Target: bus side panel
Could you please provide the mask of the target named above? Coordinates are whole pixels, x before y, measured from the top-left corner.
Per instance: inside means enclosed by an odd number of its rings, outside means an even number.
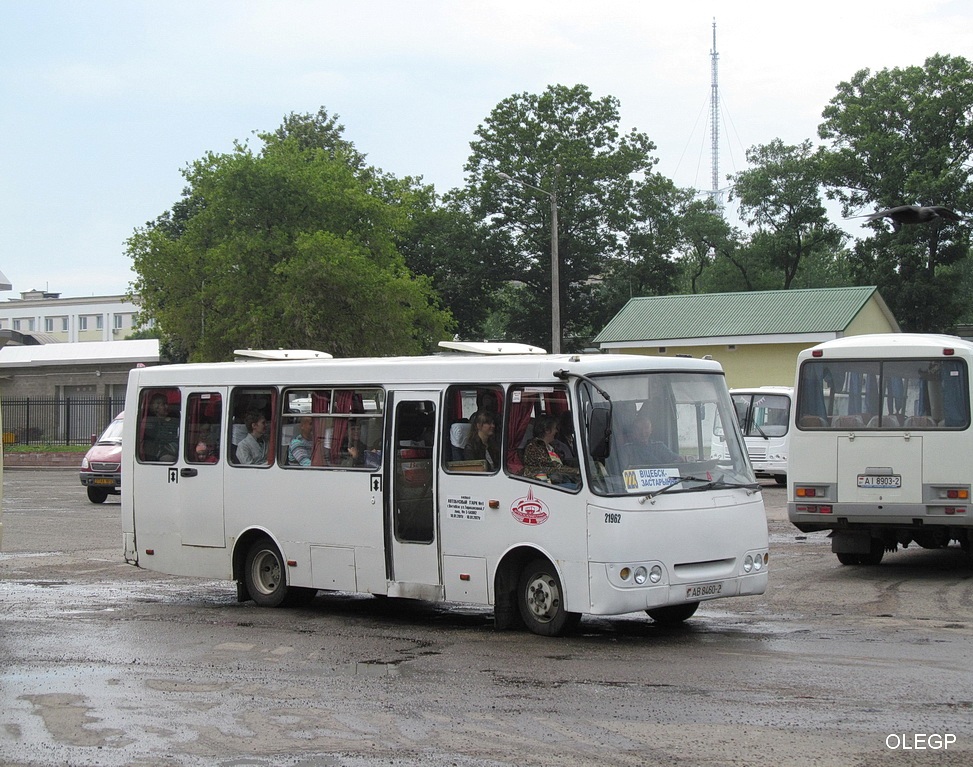
[[[326,589],[355,590],[372,593],[386,593],[383,526],[380,484],[373,483],[373,472],[340,469],[286,468],[275,466],[260,468],[229,466],[226,472],[224,493],[229,547],[245,531],[256,527],[266,530],[282,549],[284,559],[296,563],[288,568],[288,580],[292,585]],[[354,589],[348,576],[349,558],[357,572]],[[322,550],[311,550],[318,545],[327,546]]]
[[[584,612],[588,602],[587,557],[585,538],[585,495],[566,492],[545,485],[512,478],[501,472],[494,475],[480,474],[452,474],[441,472],[439,476],[440,535],[444,561],[448,558],[484,558],[488,563],[486,570],[467,573],[444,571],[445,599],[468,601],[465,593],[487,593],[489,605],[494,602],[494,581],[499,555],[516,547],[525,546],[536,549],[539,557],[549,551],[559,552],[555,564],[561,572],[568,610]],[[487,578],[483,587],[461,579],[460,574]]]

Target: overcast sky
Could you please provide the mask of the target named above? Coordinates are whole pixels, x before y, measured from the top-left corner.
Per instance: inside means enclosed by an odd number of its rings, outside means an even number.
[[[0,0],[0,270],[14,286],[0,300],[37,288],[69,297],[123,293],[133,278],[124,243],[134,229],[169,209],[182,193],[182,168],[208,151],[229,152],[234,141],[277,128],[286,114],[326,110],[339,115],[347,138],[377,166],[398,176],[420,175],[441,192],[464,184],[463,168],[475,130],[503,98],[523,92],[540,93],[550,84],[586,84],[597,98],[612,94],[620,100],[623,130],[638,129],[655,141],[660,171],[682,187],[711,187],[709,116],[713,20],[717,25],[721,106],[720,176],[744,170],[746,148],[779,138],[790,144],[815,138],[821,112],[841,82],[860,70],[920,65],[935,52],[973,58],[973,4],[967,0],[822,0],[807,4],[756,1],[560,0],[265,0]]]

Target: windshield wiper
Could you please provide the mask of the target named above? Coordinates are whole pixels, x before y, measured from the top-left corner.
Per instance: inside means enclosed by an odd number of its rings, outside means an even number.
[[[709,490],[717,487],[724,488],[756,490],[762,487],[759,483],[743,483],[726,481],[725,474],[713,479],[709,479],[692,475],[686,475],[678,478],[654,492],[650,492],[643,496],[643,500],[652,500],[657,496],[667,492],[686,481],[694,481],[702,483],[694,487],[684,488],[678,492],[695,492]]]
[[[687,481],[695,481],[703,483],[710,486],[714,484],[715,480],[710,480],[704,477],[700,477],[692,475],[681,476],[670,483],[660,488],[659,490],[647,493],[645,497],[650,499],[664,493],[668,492],[673,488]],[[700,488],[686,488],[686,490],[707,489],[704,487]]]

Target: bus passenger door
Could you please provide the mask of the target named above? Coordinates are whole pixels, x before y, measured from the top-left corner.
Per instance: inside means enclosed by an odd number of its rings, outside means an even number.
[[[386,494],[387,504],[386,529],[389,533],[388,562],[390,596],[437,600],[444,598],[440,569],[438,516],[436,505],[436,486],[437,424],[436,410],[440,392],[395,392],[391,441],[390,492]]]
[[[176,505],[179,530],[183,545],[214,547],[225,547],[223,503],[223,465],[226,459],[225,442],[229,435],[224,433],[226,387],[209,387],[205,389],[187,388],[183,390],[185,398],[185,412],[182,449],[179,460],[172,471],[177,471],[178,501]]]

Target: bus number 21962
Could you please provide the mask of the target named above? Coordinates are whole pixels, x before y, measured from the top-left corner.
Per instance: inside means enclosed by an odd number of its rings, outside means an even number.
[[[621,513],[610,513],[606,512],[604,520],[606,524],[620,524],[621,520]]]

